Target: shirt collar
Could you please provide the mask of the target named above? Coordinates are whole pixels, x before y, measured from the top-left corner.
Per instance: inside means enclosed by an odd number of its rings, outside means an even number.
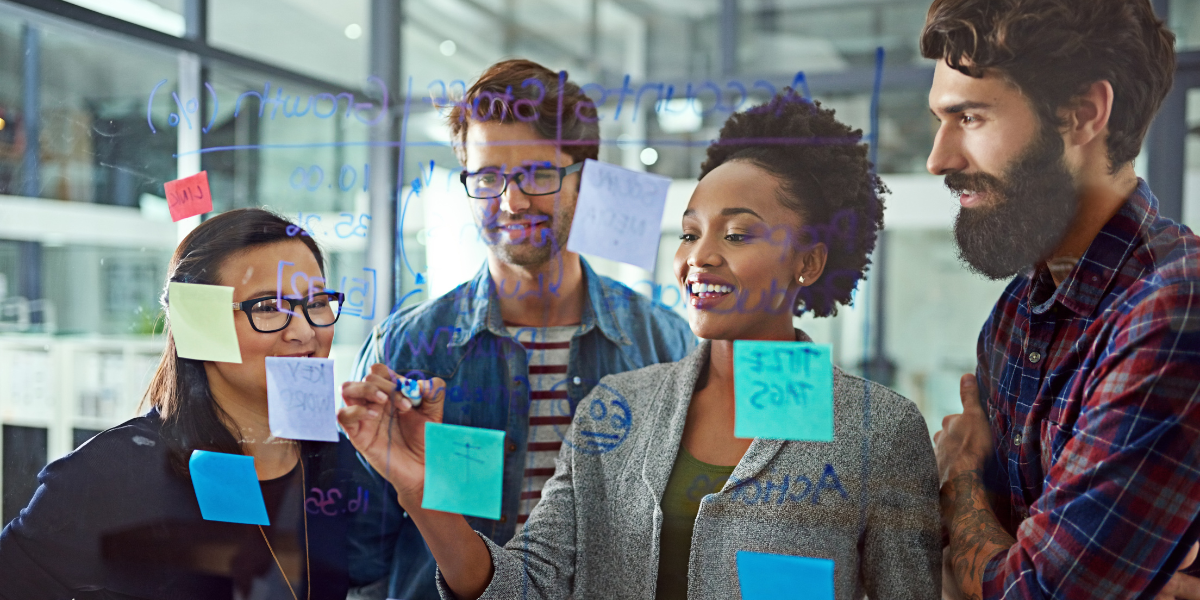
[[[497,290],[492,279],[486,262],[473,279],[455,291],[456,334],[450,346],[463,346],[481,331],[486,329],[496,336],[510,337],[501,316]],[[620,326],[620,320],[616,312],[616,306],[621,302],[628,304],[632,290],[614,285],[594,272],[586,260],[580,257],[581,265],[587,300],[584,306],[579,336],[598,327],[603,335],[616,344],[628,345],[632,343]]]
[[[1122,207],[1097,235],[1084,255],[1048,299],[1033,306],[1032,311],[1038,314],[1046,312],[1057,302],[1079,315],[1084,317],[1092,315],[1129,256],[1148,235],[1147,227],[1158,218],[1158,202],[1145,181],[1139,178],[1137,187]],[[1032,273],[1030,303],[1041,296],[1037,291],[1053,289],[1054,283],[1045,265],[1041,265]]]

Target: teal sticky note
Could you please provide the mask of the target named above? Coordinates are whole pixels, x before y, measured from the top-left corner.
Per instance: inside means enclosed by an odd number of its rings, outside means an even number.
[[[194,450],[189,460],[189,470],[202,515],[205,520],[262,525],[270,525],[252,456],[237,455],[199,450]]]
[[[830,560],[777,554],[737,551],[737,565],[739,584],[743,600],[776,600],[780,598],[799,600],[834,600],[834,561]]]
[[[426,470],[422,508],[499,520],[501,510],[504,454],[504,431],[428,422],[425,427]]]
[[[735,437],[827,442],[833,441],[833,371],[830,346],[803,342],[736,340],[734,346]]]

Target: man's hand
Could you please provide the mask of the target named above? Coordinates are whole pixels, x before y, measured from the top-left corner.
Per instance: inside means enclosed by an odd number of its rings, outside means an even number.
[[[375,364],[363,381],[343,383],[342,393],[347,406],[339,411],[338,418],[348,438],[370,464],[395,487],[402,505],[420,505],[423,492],[425,459],[424,428],[426,422],[442,423],[445,391],[445,382],[439,378],[419,382],[422,401],[417,409],[397,389],[400,378],[385,365]]]
[[[1200,550],[1200,543],[1195,543],[1189,553],[1178,569],[1176,573],[1159,594],[1155,596],[1155,600],[1200,600],[1200,579],[1179,572],[1193,565]]]
[[[979,397],[978,385],[974,375],[966,374],[960,379],[960,392],[964,413],[946,416],[943,420],[943,429],[935,434],[936,456],[940,477],[940,481],[943,486],[962,472],[983,469],[985,462],[994,450],[990,427]]]
[[[936,455],[941,481],[941,505],[943,526],[950,540],[944,554],[943,597],[948,598],[982,598],[983,574],[990,559],[1010,547],[1016,542],[1000,525],[993,512],[983,486],[983,469],[988,457],[994,452],[989,424],[980,401],[977,380],[970,374],[962,376],[959,386],[964,413],[945,417],[942,430],[935,434]]]

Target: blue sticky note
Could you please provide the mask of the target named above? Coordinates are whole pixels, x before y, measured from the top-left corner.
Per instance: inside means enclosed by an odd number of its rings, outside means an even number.
[[[504,431],[427,422],[425,428],[426,468],[422,508],[499,520],[501,510],[504,454]]]
[[[802,441],[832,442],[834,438],[833,375],[830,346],[803,342],[736,340],[734,346],[735,436],[743,438],[757,438]]]
[[[289,439],[338,442],[334,364],[332,359],[297,357],[265,357],[267,382],[269,426],[272,436]]]
[[[270,525],[254,464],[254,458],[249,456],[194,450],[189,461],[189,469],[202,516],[206,520],[259,525]]]
[[[834,560],[744,551],[737,551],[737,561],[738,579],[743,600],[776,600],[780,598],[799,600],[834,600]]]
[[[671,180],[663,176],[629,170],[615,165],[587,159],[582,174],[579,193],[567,245],[567,250],[590,254],[640,267],[647,270],[654,270],[661,234],[662,217]]]

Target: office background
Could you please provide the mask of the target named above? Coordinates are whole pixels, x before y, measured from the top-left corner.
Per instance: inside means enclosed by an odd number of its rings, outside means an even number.
[[[896,388],[917,403],[933,428],[958,406],[957,377],[974,369],[975,335],[1003,285],[968,274],[955,258],[951,229],[955,200],[924,167],[935,129],[925,103],[934,65],[919,56],[917,41],[929,0],[229,0],[0,0],[0,517],[9,522],[31,497],[40,468],[101,431],[133,416],[162,347],[159,294],[173,247],[198,221],[171,222],[163,195],[163,182],[207,170],[217,210],[266,206],[308,227],[329,252],[331,287],[356,292],[336,331],[334,355],[343,379],[363,337],[395,305],[407,306],[447,291],[477,271],[485,252],[471,223],[437,98],[463,90],[490,62],[521,56],[567,72],[594,97],[602,90],[650,90],[640,103],[611,96],[601,108],[602,160],[673,178],[655,271],[590,258],[594,267],[681,313],[684,305],[670,271],[680,220],[705,151],[731,108],[764,100],[769,90],[802,81],[808,92],[873,138],[878,171],[891,189],[884,233],[867,281],[851,308],[830,319],[797,319],[817,341],[833,344],[835,363]],[[1178,36],[1178,80],[1136,164],[1170,216],[1200,225],[1200,54],[1200,0],[1154,0]],[[658,103],[656,86],[673,87],[676,99]]]

